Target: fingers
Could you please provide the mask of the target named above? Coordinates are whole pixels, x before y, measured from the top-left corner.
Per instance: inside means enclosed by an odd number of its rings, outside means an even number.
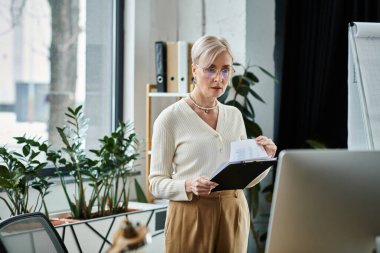
[[[260,136],[256,138],[256,142],[259,144],[264,146],[265,145],[275,145],[273,141],[271,141],[273,140],[265,136]]]
[[[198,177],[191,181],[191,191],[195,194],[201,196],[209,195],[212,189],[214,189],[218,184],[214,182],[210,181],[209,181],[208,177],[202,176],[203,177]]]
[[[265,136],[258,136],[256,139],[257,144],[262,145],[269,156],[274,157],[276,153],[277,149],[277,147],[271,138],[269,138]]]

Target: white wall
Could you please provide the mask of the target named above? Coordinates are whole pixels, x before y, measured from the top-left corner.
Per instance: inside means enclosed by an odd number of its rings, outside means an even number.
[[[275,35],[275,0],[247,0],[247,10],[249,10],[249,15],[247,15],[247,30],[246,43],[247,51],[246,60],[252,64],[256,64],[264,68],[274,75],[275,71],[274,55]],[[264,74],[256,68],[253,68],[254,72],[258,77],[260,81],[255,87],[255,91],[261,96],[266,103],[264,104],[256,100],[253,101],[253,105],[256,113],[256,120],[263,130],[263,134],[274,138],[274,129],[275,85],[277,85],[273,79]]]
[[[230,43],[235,56],[235,61],[243,63],[251,62],[259,65],[274,73],[274,62],[273,58],[275,25],[274,21],[275,7],[275,0],[183,0],[179,1],[173,0],[128,0],[126,6],[127,19],[126,24],[126,71],[125,86],[126,102],[124,110],[126,119],[134,122],[136,130],[140,137],[145,138],[145,109],[146,83],[155,83],[154,52],[154,42],[160,40],[168,41],[173,40],[181,40],[193,42],[204,33],[225,36]],[[256,111],[256,120],[263,129],[265,135],[273,137],[274,121],[274,81],[255,70],[260,80],[256,90],[266,102],[266,104],[254,103]],[[144,165],[146,160],[142,159],[140,163],[143,172],[139,182],[145,183]]]

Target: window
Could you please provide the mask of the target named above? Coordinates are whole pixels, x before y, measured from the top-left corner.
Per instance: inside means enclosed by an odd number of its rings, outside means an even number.
[[[67,106],[84,105],[86,115],[90,118],[90,126],[87,134],[86,149],[98,147],[98,139],[112,130],[116,121],[115,112],[121,111],[116,106],[116,81],[120,82],[116,74],[116,56],[122,54],[115,51],[117,26],[116,4],[120,4],[118,0],[112,1],[90,0],[55,1],[39,0],[30,1],[24,0],[0,0],[0,69],[1,73],[0,88],[0,146],[5,145],[9,148],[15,148],[14,136],[40,137],[52,144],[58,145],[60,140],[55,127],[65,124],[63,120]]]

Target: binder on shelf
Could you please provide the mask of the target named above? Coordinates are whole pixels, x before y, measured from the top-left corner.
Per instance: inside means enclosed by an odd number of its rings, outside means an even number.
[[[220,184],[211,191],[216,191],[238,189],[243,189],[247,186],[256,178],[267,169],[278,162],[276,158],[271,158],[269,159],[262,159],[242,161],[230,162],[225,163],[220,166],[214,173],[211,177],[210,181]]]
[[[178,92],[178,43],[176,42],[166,42],[167,50],[167,92]]]
[[[188,47],[186,42],[182,41],[178,41],[178,92],[181,93],[187,93],[189,92],[188,87]]]
[[[167,61],[167,56],[166,43],[162,41],[156,41],[155,44],[155,59],[156,73],[157,91],[160,92],[166,92],[167,90]]]
[[[191,50],[193,45],[192,43],[188,43],[188,92],[191,92],[193,88],[193,78],[192,69],[192,65]]]

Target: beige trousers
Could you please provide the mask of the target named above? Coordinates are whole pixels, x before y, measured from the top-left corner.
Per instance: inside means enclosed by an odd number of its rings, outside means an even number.
[[[249,212],[247,202],[242,190],[230,190],[212,193],[207,197],[199,197],[194,195],[193,200],[188,202],[184,201],[170,201],[168,209],[165,227],[165,253],[246,253],[247,249],[249,230]]]

